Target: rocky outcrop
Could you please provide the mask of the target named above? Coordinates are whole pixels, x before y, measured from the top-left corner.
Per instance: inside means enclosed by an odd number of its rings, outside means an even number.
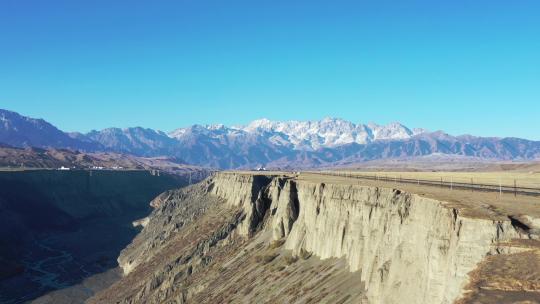
[[[247,236],[254,232],[261,223],[271,203],[271,201],[267,195],[268,187],[272,180],[273,176],[241,174],[218,174],[212,181],[210,188],[210,193],[224,200],[225,204],[232,207],[239,207],[244,211],[245,219],[239,227],[239,234]]]
[[[245,240],[242,247],[237,249],[235,256],[251,251],[250,240],[267,238],[265,242],[283,244],[283,249],[303,259],[312,255],[323,260],[332,259],[344,260],[349,270],[357,274],[365,287],[365,297],[369,303],[435,303],[451,303],[461,297],[469,279],[468,275],[486,256],[517,252],[523,249],[512,245],[512,240],[537,238],[534,231],[520,220],[509,217],[479,217],[465,216],[461,209],[446,202],[389,188],[307,180],[290,176],[231,173],[219,173],[199,185],[169,195],[153,213],[141,234],[122,254],[118,260],[129,278],[131,272],[147,265],[168,246],[172,246],[173,236],[185,239],[186,223],[196,224],[210,210],[224,208],[241,212],[230,212],[231,220],[225,219],[217,235],[211,233],[210,239],[198,239],[199,245],[207,249],[196,254],[201,260],[216,259],[222,245],[239,238]],[[179,289],[170,284],[163,285],[157,283],[145,289],[145,295],[136,299],[159,303],[151,295],[159,290],[161,300],[166,301],[169,295],[177,294]],[[210,282],[196,285],[187,279],[181,283],[183,295],[176,303],[187,303],[191,297],[203,292]],[[175,274],[174,267],[163,270],[153,267],[154,275],[161,274],[159,282],[172,282]],[[537,223],[538,219],[527,217],[527,223]],[[228,263],[225,259],[219,267],[225,267]],[[344,302],[354,302],[354,298],[346,298]],[[210,262],[203,267],[212,267]],[[237,259],[230,255],[229,260]]]
[[[300,210],[300,203],[298,198],[297,183],[281,178],[274,180],[269,191],[269,197],[272,202],[270,207],[271,227],[274,239],[280,239],[289,236],[295,222],[298,218]]]

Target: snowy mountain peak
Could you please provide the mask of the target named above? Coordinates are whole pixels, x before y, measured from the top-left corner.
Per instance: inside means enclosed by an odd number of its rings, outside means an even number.
[[[372,123],[367,125],[361,124],[356,124],[340,118],[327,117],[318,121],[285,121],[281,122],[264,119],[257,120],[240,129],[249,132],[257,132],[264,131],[281,133],[286,136],[296,149],[306,149],[314,150],[324,147],[333,147],[351,143],[364,144],[377,140],[392,139],[406,139],[423,132],[423,130],[413,131],[398,122],[394,122],[387,125],[379,125]]]
[[[398,122],[393,122],[389,124],[381,126],[376,124],[371,124],[370,127],[373,133],[374,139],[403,139],[412,137],[414,135],[412,131],[408,128]]]
[[[235,128],[241,129],[247,131],[266,130],[266,131],[271,130],[275,127],[275,123],[272,121],[268,119],[264,118],[256,120],[255,120],[245,126],[239,126]]]
[[[257,119],[244,126],[227,127],[221,124],[217,125],[197,125],[172,131],[169,136],[178,139],[193,135],[195,133],[213,138],[220,138],[224,136],[249,136],[258,137],[280,146],[291,146],[297,150],[316,150],[322,148],[329,148],[352,143],[365,144],[378,140],[391,139],[407,139],[419,133],[411,130],[397,121],[383,126],[372,123],[367,125],[354,123],[340,118],[326,117],[321,120],[305,121],[273,121],[266,118]]]

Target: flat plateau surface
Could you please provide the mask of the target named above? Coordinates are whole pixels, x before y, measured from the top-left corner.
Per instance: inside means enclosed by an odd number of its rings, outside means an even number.
[[[306,181],[316,183],[324,183],[350,185],[359,185],[381,187],[400,190],[425,197],[436,199],[445,202],[446,206],[460,209],[463,215],[494,220],[505,219],[509,216],[516,217],[527,215],[536,218],[540,217],[540,196],[517,195],[506,193],[475,191],[436,186],[419,185],[399,182],[399,175],[410,177],[441,179],[438,176],[461,176],[470,180],[470,177],[487,180],[500,173],[505,175],[505,181],[509,181],[516,177],[527,178],[529,185],[540,185],[540,173],[533,174],[514,172],[393,172],[397,177],[396,181],[388,181],[361,179],[342,176],[330,176],[324,174],[331,171],[315,172],[299,172],[295,173],[280,171],[253,172],[249,171],[231,171],[231,173],[240,173],[258,175],[268,175],[287,176],[300,181]],[[375,172],[354,172],[358,174],[363,174],[373,176]],[[381,176],[392,176],[390,172],[380,172]]]
[[[517,187],[528,187],[540,189],[540,172],[532,171],[528,172],[514,171],[475,172],[401,172],[397,171],[379,172],[345,171],[337,171],[335,172],[359,175],[386,177],[390,179],[417,179],[438,182],[442,180],[443,182],[466,183],[484,184],[498,186],[498,185],[513,187],[515,181]]]
[[[475,217],[486,218],[496,220],[510,216],[529,215],[535,217],[540,217],[540,197],[516,195],[505,193],[501,195],[497,192],[489,192],[453,189],[445,187],[418,185],[406,183],[379,181],[367,180],[343,177],[326,176],[314,173],[302,173],[296,178],[303,180],[317,182],[352,184],[356,184],[397,189],[407,192],[447,202],[449,207],[455,207],[462,210],[462,214],[471,217]]]

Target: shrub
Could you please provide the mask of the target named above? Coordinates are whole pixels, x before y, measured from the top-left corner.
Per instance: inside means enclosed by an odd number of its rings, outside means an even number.
[[[298,260],[298,258],[294,256],[289,255],[285,257],[285,261],[287,265],[290,265],[294,263]]]
[[[269,263],[273,261],[279,254],[275,253],[277,254],[269,254],[259,255],[255,256],[255,261],[264,265]]]
[[[274,269],[279,272],[285,269],[285,266],[279,266]]]
[[[300,251],[299,256],[304,260],[306,260],[310,258],[312,254],[312,253],[309,252],[302,248]]]
[[[285,242],[285,240],[283,239],[279,239],[281,240],[276,240],[270,243],[268,246],[269,249],[275,249],[281,247]]]

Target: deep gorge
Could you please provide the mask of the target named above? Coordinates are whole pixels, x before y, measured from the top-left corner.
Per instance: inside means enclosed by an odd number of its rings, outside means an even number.
[[[167,174],[153,175],[147,171],[92,171],[80,170],[68,171],[46,170],[0,172],[0,270],[0,303],[22,303],[54,290],[61,289],[81,282],[84,278],[117,267],[116,258],[122,248],[129,244],[140,229],[133,227],[132,222],[149,214],[151,210],[150,201],[161,192],[185,185],[184,178]]]

